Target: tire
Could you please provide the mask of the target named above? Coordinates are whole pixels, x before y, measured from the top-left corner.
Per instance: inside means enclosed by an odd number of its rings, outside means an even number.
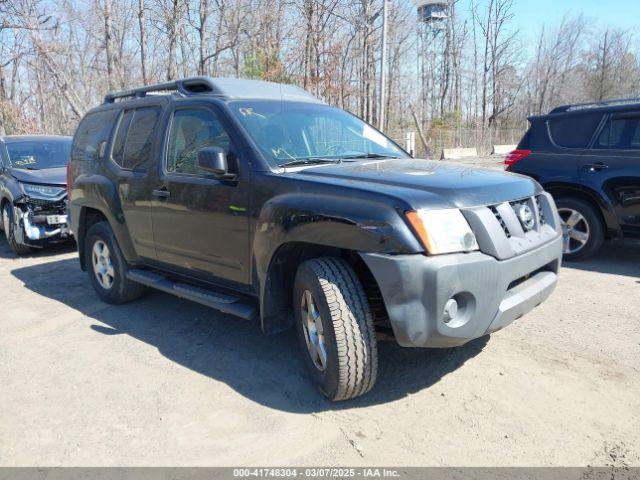
[[[368,392],[375,384],[377,373],[377,347],[374,327],[368,300],[360,282],[350,265],[340,258],[324,257],[306,261],[300,265],[295,278],[293,304],[298,340],[312,381],[327,398],[333,401],[347,400]],[[319,315],[321,328],[309,327],[308,318],[319,318],[313,312]],[[322,349],[318,346],[321,340],[324,347],[324,369],[322,359]],[[307,294],[311,296],[312,305],[309,304]],[[311,341],[312,336],[318,343]],[[310,341],[316,348],[310,346]]]
[[[2,212],[2,221],[4,233],[10,248],[16,254],[20,256],[22,255],[26,255],[32,252],[32,248],[26,245],[20,243],[16,240],[15,233],[16,229],[21,227],[16,224],[13,209],[8,201],[3,207]]]
[[[563,225],[563,232],[565,236],[565,248],[563,258],[568,261],[576,261],[585,259],[592,256],[599,250],[603,243],[604,239],[604,226],[598,211],[589,203],[579,198],[569,197],[558,198],[556,203]],[[572,222],[579,218],[578,223],[571,225],[564,222],[573,218]],[[583,233],[587,234],[586,242],[581,245],[579,244],[584,241]],[[571,217],[574,211],[578,216]],[[580,235],[580,240],[575,239],[578,235]]]
[[[107,222],[99,222],[90,227],[85,238],[85,262],[91,282],[96,292],[102,301],[111,304],[121,304],[132,301],[140,297],[146,291],[144,286],[126,278],[127,264],[118,246],[112,230]],[[98,255],[94,248],[100,251],[102,255]],[[96,262],[94,264],[94,254]]]

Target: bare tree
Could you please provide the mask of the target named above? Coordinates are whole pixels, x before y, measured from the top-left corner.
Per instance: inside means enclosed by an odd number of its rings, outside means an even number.
[[[72,132],[86,109],[99,102],[108,90],[195,74],[257,78],[298,84],[330,103],[352,111],[371,123],[378,123],[377,99],[381,69],[381,0],[0,0],[0,132]],[[580,16],[568,16],[556,25],[545,25],[532,45],[525,49],[513,20],[513,0],[451,0],[446,22],[419,23],[411,0],[393,0],[389,15],[385,131],[401,142],[406,130],[419,130],[421,149],[436,151],[444,145],[476,146],[485,151],[491,140],[519,137],[526,126],[526,115],[545,112],[559,103],[638,95],[640,87],[640,58],[636,33],[610,28],[588,30]]]

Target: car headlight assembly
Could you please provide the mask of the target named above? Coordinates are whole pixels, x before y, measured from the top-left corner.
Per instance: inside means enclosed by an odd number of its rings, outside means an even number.
[[[422,210],[405,212],[407,219],[421,242],[430,255],[434,255],[461,252],[469,252],[479,250],[476,238],[468,223],[459,209],[442,209],[440,210]]]
[[[29,184],[21,184],[23,190],[25,194],[31,197],[48,200],[52,200],[61,197],[66,190],[62,187],[56,187],[43,185]]]

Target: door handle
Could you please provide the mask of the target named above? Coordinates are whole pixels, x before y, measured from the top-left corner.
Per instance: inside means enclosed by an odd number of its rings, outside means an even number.
[[[154,190],[153,189],[152,194],[153,196],[159,199],[167,199],[170,197],[170,193],[165,186],[160,189]]]
[[[598,163],[594,163],[585,165],[585,166],[588,170],[593,172],[602,170],[610,168],[609,167],[609,166],[600,162],[596,162]]]

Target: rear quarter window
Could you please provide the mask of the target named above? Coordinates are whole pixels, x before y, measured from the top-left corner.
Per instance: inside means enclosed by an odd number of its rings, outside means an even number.
[[[550,119],[548,123],[549,132],[552,140],[556,145],[566,148],[585,148],[587,147],[603,117],[603,113],[588,113],[590,114],[566,115],[561,117]]]
[[[90,113],[83,118],[78,127],[74,136],[71,154],[71,161],[94,161],[98,159],[98,155],[100,148],[100,144],[107,141],[113,125],[114,120],[118,112],[117,110],[106,110],[97,112]]]
[[[119,124],[113,149],[112,157],[115,163],[126,170],[146,171],[150,163],[153,144],[153,138],[161,111],[160,107],[141,107],[134,110],[129,110],[125,111]]]

